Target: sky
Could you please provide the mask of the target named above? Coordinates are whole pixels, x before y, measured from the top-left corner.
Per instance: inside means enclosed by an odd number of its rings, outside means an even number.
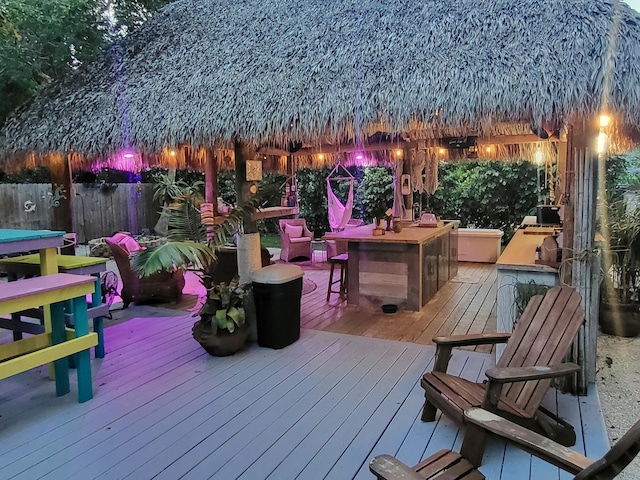
[[[625,0],[625,4],[626,2],[630,7],[639,12],[640,12],[640,0]]]

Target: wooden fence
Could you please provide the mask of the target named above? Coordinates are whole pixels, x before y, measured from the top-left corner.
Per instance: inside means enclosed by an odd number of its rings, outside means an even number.
[[[79,243],[86,243],[88,240],[111,235],[117,231],[128,231],[135,234],[140,233],[144,229],[152,230],[158,220],[160,207],[157,201],[153,201],[153,184],[115,184],[108,188],[96,188],[91,184],[74,184],[75,194],[72,198],[73,224]],[[0,204],[3,214],[0,221],[0,228],[41,229],[50,229],[55,199],[50,184],[0,184]]]

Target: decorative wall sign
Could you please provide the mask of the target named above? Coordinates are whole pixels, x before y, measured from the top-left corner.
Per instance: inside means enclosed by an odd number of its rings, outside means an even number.
[[[50,207],[52,208],[59,207],[61,202],[59,201],[62,199],[67,199],[66,190],[61,186],[57,184],[54,184],[54,189],[53,193],[49,192],[46,194],[49,198]],[[47,196],[43,195],[43,200]]]
[[[262,179],[262,162],[259,160],[246,160],[246,181],[258,181]]]
[[[24,202],[24,208],[25,212],[30,213],[35,211],[36,209],[36,204],[33,202],[29,200],[28,200]]]

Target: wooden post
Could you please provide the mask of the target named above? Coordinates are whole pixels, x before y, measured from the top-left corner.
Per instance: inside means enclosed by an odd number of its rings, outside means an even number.
[[[51,229],[61,231],[69,232],[74,232],[74,228],[72,222],[72,201],[73,191],[71,170],[68,156],[53,153],[50,157],[49,167],[51,175],[52,190],[50,196],[52,212],[52,220]],[[61,248],[61,253],[71,255],[75,255],[75,246],[72,244]]]
[[[563,218],[563,231],[562,260],[564,268],[560,273],[562,283],[571,284],[571,259],[573,255],[574,208],[574,197],[573,197],[575,177],[575,161],[572,148],[573,128],[569,125],[567,136],[567,141],[564,147],[559,150],[559,175],[562,191],[562,205],[564,205]]]
[[[255,158],[255,150],[245,143],[236,139],[234,143],[235,166],[236,178],[235,182],[236,186],[237,205],[241,207],[251,199],[252,195],[250,191],[251,182],[246,182],[246,160]],[[257,223],[251,215],[246,215],[243,221],[245,234],[254,233],[258,232]]]
[[[217,214],[218,208],[217,200],[218,194],[218,185],[217,180],[218,168],[216,152],[214,148],[209,148],[206,150],[207,156],[205,167],[205,201],[208,203],[212,203],[214,208],[214,215]]]
[[[572,348],[572,361],[580,365],[581,369],[578,373],[576,383],[572,386],[575,393],[586,395],[588,383],[595,383],[599,296],[599,279],[600,259],[594,250],[596,208],[598,155],[595,148],[598,131],[595,119],[588,120],[584,119],[573,124],[573,131],[571,159],[574,166],[575,178],[572,197],[574,218],[571,284],[577,289],[581,296],[586,315],[585,324],[580,330]]]

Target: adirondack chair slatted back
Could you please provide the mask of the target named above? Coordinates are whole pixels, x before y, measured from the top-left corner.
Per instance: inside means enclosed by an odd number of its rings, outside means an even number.
[[[567,353],[585,317],[585,313],[580,304],[580,295],[574,288],[557,286],[550,289],[544,296],[540,295],[532,297],[514,329],[513,333],[505,349],[496,366],[500,367],[546,366],[560,364]],[[550,386],[551,380],[546,380],[512,383],[503,388],[503,396],[513,401],[529,415],[533,416]]]
[[[626,433],[601,459],[594,462],[573,478],[575,480],[600,480],[613,478],[625,468],[640,452],[640,420]]]

